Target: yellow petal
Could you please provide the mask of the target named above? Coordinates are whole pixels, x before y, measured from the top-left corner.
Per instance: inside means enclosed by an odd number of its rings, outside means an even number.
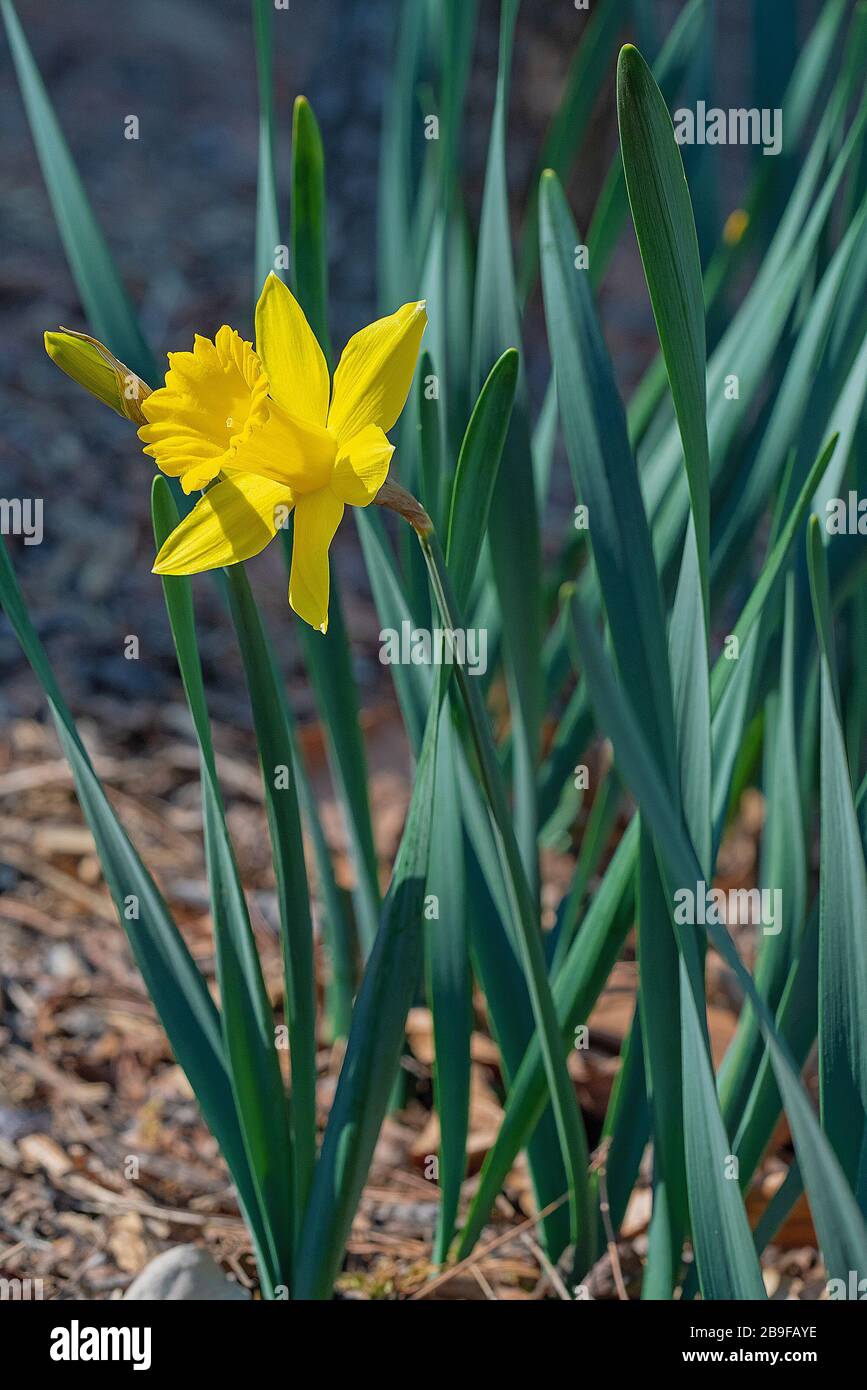
[[[257,351],[263,362],[271,383],[271,394],[286,410],[303,421],[324,427],[327,419],[329,399],[329,374],[322,350],[300,306],[284,283],[272,272],[268,276],[257,305],[255,317]]]
[[[371,425],[376,425],[386,432],[393,427],[404,406],[414,374],[422,334],[427,321],[424,301],[405,305],[394,314],[376,321],[352,337],[346,347],[336,370],[328,426],[341,444]]]
[[[156,559],[153,572],[159,574],[192,574],[243,561],[257,554],[270,542],[279,526],[285,523],[293,504],[293,495],[290,489],[271,480],[245,474],[240,474],[217,484],[208,491],[165,541]]]
[[[312,626],[327,632],[330,583],[328,549],[344,512],[344,503],[327,488],[297,498],[295,513],[293,546],[289,592],[289,602],[297,614]]]
[[[331,481],[331,489],[345,503],[362,507],[372,502],[385,480],[394,448],[379,427],[370,425],[339,448],[336,462]]]
[[[327,484],[332,474],[337,452],[336,440],[326,429],[293,416],[275,400],[268,399],[266,419],[246,432],[243,440],[234,446],[223,462],[223,471],[230,476],[235,472],[252,473],[272,479],[289,487],[297,494],[316,491]]]

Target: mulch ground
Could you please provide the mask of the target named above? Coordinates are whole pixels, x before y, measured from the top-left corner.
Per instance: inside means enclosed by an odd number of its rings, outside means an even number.
[[[201,1242],[233,1277],[255,1290],[255,1266],[227,1173],[182,1072],[174,1062],[100,879],[98,862],[52,731],[36,717],[14,719],[0,740],[0,921],[2,925],[0,1065],[0,1278],[42,1279],[44,1298],[117,1299],[149,1258],[176,1243]],[[538,1241],[531,1190],[523,1157],[510,1174],[489,1226],[469,1263],[437,1275],[430,1262],[438,1192],[425,1175],[426,1159],[437,1150],[437,1122],[431,1108],[432,1035],[429,1012],[416,1008],[408,1023],[405,1107],[386,1120],[353,1230],[338,1293],[348,1298],[535,1299],[567,1296],[563,1272],[551,1267]],[[109,704],[99,722],[84,722],[90,752],[144,860],[155,874],[202,970],[213,982],[214,964],[202,851],[197,762],[182,705]],[[279,1016],[282,988],[273,886],[260,788],[250,736],[217,722],[216,740],[229,817],[272,1001]],[[590,1139],[598,1135],[634,1004],[636,968],[630,942],[590,1020],[590,1047],[570,1060]],[[374,816],[384,876],[399,837],[408,793],[407,756],[395,713],[385,704],[365,720]],[[472,1048],[473,1070],[467,1202],[502,1116],[503,1076],[478,998]],[[802,1202],[765,1258],[767,1289],[777,1298],[819,1298],[825,1285],[809,1213]],[[615,1250],[609,1250],[586,1282],[594,1298],[617,1298],[619,1275],[629,1297],[637,1297],[651,1203],[646,1167]],[[306,726],[303,749],[316,787],[341,886],[351,886],[351,870],[318,727]],[[748,883],[754,864],[762,801],[752,793],[725,847],[726,881]],[[709,1014],[714,1050],[719,1060],[737,1023],[737,997],[722,966],[710,957]],[[782,1179],[791,1152],[782,1125],[749,1201],[755,1219]],[[318,1058],[320,1120],[325,1124],[339,1066],[341,1049],[323,1040]],[[571,855],[547,854],[544,865],[547,897],[555,902],[573,863]]]

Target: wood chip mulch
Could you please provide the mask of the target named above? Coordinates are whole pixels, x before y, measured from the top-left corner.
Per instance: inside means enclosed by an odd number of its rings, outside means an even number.
[[[7,723],[0,748],[0,1278],[40,1280],[45,1299],[118,1299],[141,1268],[160,1251],[185,1241],[205,1245],[230,1276],[256,1292],[256,1268],[227,1173],[182,1072],[176,1065],[120,930],[55,737],[37,717]],[[490,1223],[470,1260],[440,1272],[429,1263],[439,1195],[427,1176],[439,1129],[431,1103],[432,1027],[427,1009],[415,1009],[409,1018],[405,1108],[387,1117],[350,1239],[337,1296],[358,1299],[541,1299],[570,1297],[569,1273],[550,1264],[541,1246],[525,1160],[516,1163]],[[214,967],[201,839],[197,760],[182,705],[140,706],[133,701],[114,704],[97,723],[82,721],[89,750],[132,839],[161,886],[196,959],[211,983]],[[249,736],[218,723],[214,731],[233,832],[271,999],[279,1012],[282,988],[273,885],[255,754]],[[636,968],[631,940],[590,1020],[590,1047],[570,1059],[591,1143],[597,1142],[634,1004]],[[384,878],[399,838],[409,789],[406,751],[393,710],[384,707],[365,719],[374,818]],[[768,1291],[774,1298],[817,1298],[825,1286],[809,1212],[802,1201],[763,1260]],[[502,1116],[503,1078],[479,997],[473,1059],[467,1202]],[[638,1297],[650,1206],[647,1163],[616,1245],[584,1280],[584,1293],[593,1298]],[[303,742],[342,888],[351,885],[351,870],[319,732],[310,725]],[[723,968],[711,957],[709,1019],[717,1061],[730,1040],[737,1021],[737,999]],[[755,1221],[785,1174],[791,1155],[783,1125],[748,1201]],[[748,879],[755,860],[757,807],[749,803],[727,847],[732,876]],[[319,1051],[319,1106],[324,1125],[341,1058],[324,1037]],[[550,894],[567,882],[573,859],[547,853],[543,868]]]

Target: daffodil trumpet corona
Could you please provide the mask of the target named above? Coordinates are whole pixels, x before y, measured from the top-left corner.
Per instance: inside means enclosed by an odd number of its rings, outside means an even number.
[[[405,407],[426,322],[425,302],[409,303],[358,332],[348,342],[331,381],[323,352],[297,300],[273,272],[265,283],[255,314],[256,349],[229,326],[220,327],[213,340],[196,335],[192,351],[171,352],[164,386],[137,400],[143,449],[164,473],[177,478],[185,493],[202,491],[202,497],[166,540],[155,559],[154,572],[161,575],[187,575],[247,560],[260,552],[295,513],[288,602],[301,618],[324,633],[327,629],[330,581],[329,548],[347,505],[367,507],[383,489],[394,449],[387,436]],[[429,525],[424,511],[391,481],[381,499],[417,526]],[[60,335],[46,335],[46,346],[59,365],[76,374],[60,357]]]

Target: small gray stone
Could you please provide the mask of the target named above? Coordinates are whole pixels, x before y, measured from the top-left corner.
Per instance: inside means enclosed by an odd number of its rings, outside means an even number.
[[[179,1300],[194,1301],[215,1301],[248,1300],[251,1294],[239,1284],[228,1279],[207,1251],[192,1245],[183,1245],[165,1251],[150,1262],[136,1277],[124,1295],[126,1300],[153,1301]]]

